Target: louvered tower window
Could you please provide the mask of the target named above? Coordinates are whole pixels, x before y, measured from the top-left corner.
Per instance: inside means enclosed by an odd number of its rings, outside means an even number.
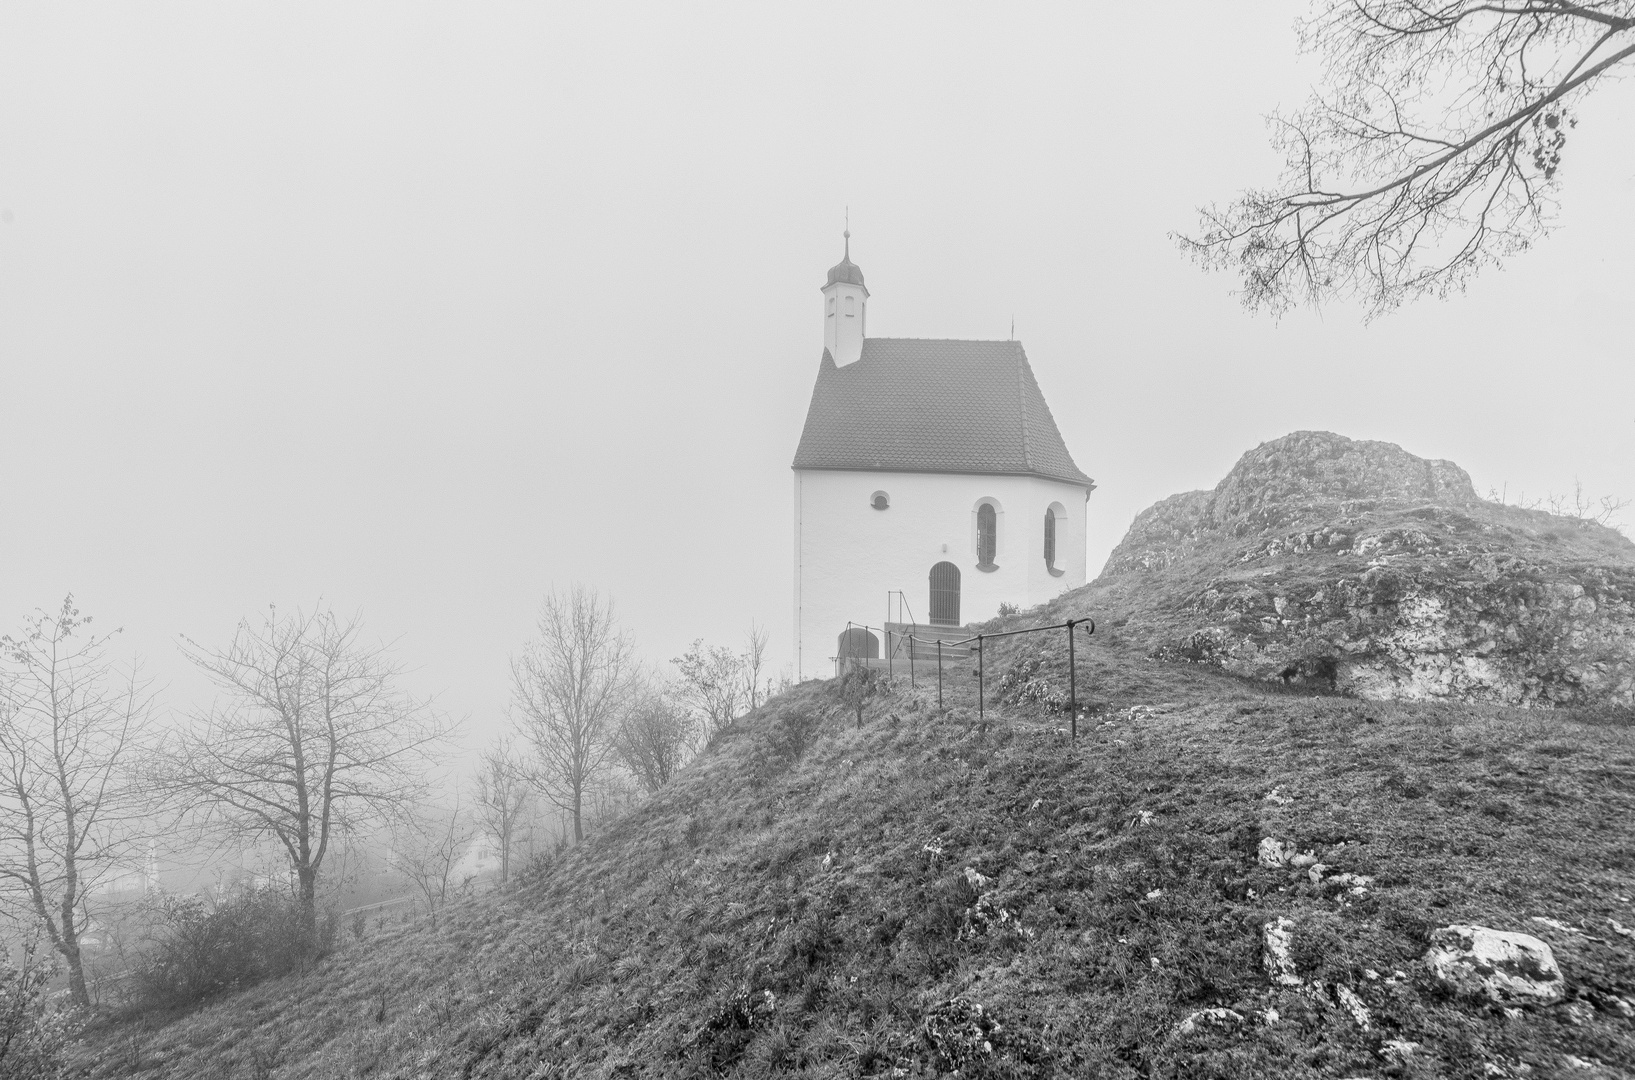
[[[1054,509],[1047,508],[1044,520],[1044,560],[1047,568],[1054,568],[1056,559],[1056,517]]]

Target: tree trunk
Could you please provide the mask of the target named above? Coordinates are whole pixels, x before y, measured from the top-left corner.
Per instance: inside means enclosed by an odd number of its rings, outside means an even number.
[[[68,881],[63,894],[60,907],[61,931],[58,950],[64,957],[68,967],[71,999],[76,1006],[88,1007],[90,1003],[83,971],[82,953],[79,943],[79,927],[75,920],[77,876],[74,860],[70,858],[67,863],[68,869]]]
[[[310,955],[316,952],[317,939],[316,916],[316,891],[317,869],[312,867],[297,867],[299,892],[301,948]]]
[[[575,788],[574,801],[572,812],[575,843],[577,845],[583,842],[582,813],[582,789]]]
[[[72,1003],[77,1006],[87,1007],[91,1004],[83,969],[82,955],[77,940],[77,935],[72,937],[65,935],[59,946],[59,952],[65,957],[68,968],[70,996]]]

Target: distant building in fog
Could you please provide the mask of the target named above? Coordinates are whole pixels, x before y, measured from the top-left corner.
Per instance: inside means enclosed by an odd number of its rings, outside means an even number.
[[[869,338],[866,334],[867,291],[861,269],[849,259],[849,231],[845,256],[828,274],[824,288],[824,352],[794,464],[795,623],[797,678],[826,677],[838,655],[880,655],[881,636],[846,632],[848,621],[880,627],[888,613],[888,594],[901,590],[907,611],[891,600],[892,618],[947,628],[995,616],[1002,601],[1029,607],[1084,583],[1086,572],[1086,503],[1095,483],[1073,463],[1019,341]]]

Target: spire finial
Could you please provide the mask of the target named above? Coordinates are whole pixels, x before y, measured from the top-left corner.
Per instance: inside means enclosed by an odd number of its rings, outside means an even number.
[[[849,228],[849,204],[846,208],[846,226],[843,235],[845,242],[845,258],[849,261],[849,239],[850,235]]]

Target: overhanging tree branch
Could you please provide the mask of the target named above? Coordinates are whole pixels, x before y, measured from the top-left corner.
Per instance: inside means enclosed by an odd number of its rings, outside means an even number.
[[[1300,28],[1304,48],[1325,55],[1327,89],[1297,114],[1272,117],[1275,144],[1285,152],[1285,175],[1279,188],[1248,191],[1227,207],[1203,209],[1198,233],[1175,237],[1182,248],[1207,268],[1237,270],[1245,305],[1279,314],[1295,305],[1355,296],[1376,315],[1414,297],[1460,289],[1482,268],[1525,249],[1547,231],[1575,102],[1635,61],[1635,0],[1608,0],[1602,3],[1350,0],[1328,4]]]

